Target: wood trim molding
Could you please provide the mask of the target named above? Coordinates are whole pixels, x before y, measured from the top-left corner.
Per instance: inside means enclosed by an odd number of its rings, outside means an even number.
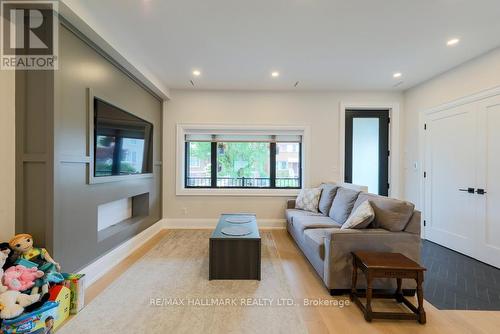
[[[496,87],[477,92],[473,94],[467,95],[463,97],[444,103],[434,107],[425,109],[419,112],[427,115],[438,112],[444,110],[463,105],[471,103],[488,98],[493,96],[500,95],[500,86],[496,86]]]

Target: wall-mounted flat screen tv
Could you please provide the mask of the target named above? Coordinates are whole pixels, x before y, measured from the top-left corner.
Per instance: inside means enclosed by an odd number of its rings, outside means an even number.
[[[152,173],[153,153],[153,125],[146,121],[106,102],[94,97],[94,177],[117,176]]]

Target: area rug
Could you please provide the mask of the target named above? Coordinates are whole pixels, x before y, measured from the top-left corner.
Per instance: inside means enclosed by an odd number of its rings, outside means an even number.
[[[293,301],[292,294],[282,269],[271,233],[262,233],[262,281],[208,280],[208,251],[209,231],[198,231],[179,230],[169,232],[161,241],[80,312],[61,328],[57,333],[251,333],[307,333],[306,327]]]

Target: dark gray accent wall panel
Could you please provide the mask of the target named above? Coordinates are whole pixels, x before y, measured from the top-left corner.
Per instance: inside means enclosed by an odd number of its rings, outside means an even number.
[[[47,216],[47,209],[50,205],[50,199],[46,197],[46,193],[48,186],[46,178],[47,170],[47,164],[44,162],[31,162],[24,162],[23,178],[24,182],[23,197],[24,206],[23,211],[24,220],[27,224],[21,227],[22,230],[28,230],[35,240],[46,240],[46,235],[45,224],[42,224]]]
[[[40,244],[52,251],[53,245],[52,223],[53,219],[53,132],[54,98],[54,71],[16,71],[16,193],[16,233],[24,232],[31,233]]]
[[[24,192],[23,207],[18,210],[17,232],[32,232],[38,242],[50,249],[55,259],[60,262],[65,271],[76,271],[84,267],[161,219],[161,173],[162,103],[99,54],[70,31],[61,26],[59,35],[60,41],[59,70],[53,72],[53,107],[44,113],[49,116],[49,126],[33,135],[24,130],[24,138],[18,137],[17,147],[37,156],[46,158],[47,166],[37,168],[50,168],[48,173],[31,166],[25,169],[24,183],[19,180],[18,191]],[[153,150],[153,177],[96,184],[87,184],[88,154],[88,136],[93,134],[88,129],[88,87],[98,97],[152,123],[154,127]],[[141,212],[148,213],[125,222],[109,233],[97,233],[97,211],[99,205],[148,193],[148,210],[143,207]],[[44,118],[40,113],[23,121],[20,116],[17,126],[27,130],[30,123],[39,124]],[[19,101],[19,107],[47,97],[42,93],[37,97],[25,95],[24,101]],[[36,218],[25,212],[31,206],[35,207],[44,218],[35,223]],[[45,214],[38,206],[45,201],[48,210]],[[31,186],[38,188],[33,195],[26,194]],[[29,115],[25,106],[23,115]],[[44,193],[49,195],[47,199],[42,199]],[[39,181],[44,176],[45,183]]]

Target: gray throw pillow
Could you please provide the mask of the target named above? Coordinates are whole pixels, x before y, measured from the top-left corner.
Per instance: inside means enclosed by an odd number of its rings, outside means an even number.
[[[321,188],[312,188],[310,189],[302,189],[299,194],[296,200],[296,208],[299,209],[306,210],[304,211],[318,212],[318,208],[319,200],[322,190]]]
[[[322,190],[322,191],[319,203],[319,210],[322,214],[327,215],[328,215],[334,198],[336,194],[338,187],[337,185],[330,183],[324,183],[319,187],[323,189]]]
[[[373,228],[383,228],[390,231],[395,232],[403,231],[407,225],[414,211],[414,206],[412,203],[372,194],[363,193],[359,195],[354,207],[354,210],[365,201],[369,200],[372,207],[375,213],[375,218],[372,223]]]
[[[366,200],[354,210],[347,220],[342,226],[341,229],[363,229],[368,227],[375,217],[374,211],[370,204],[370,202]]]
[[[329,215],[334,221],[340,224],[344,224],[350,215],[357,198],[360,192],[353,190],[341,187],[339,187],[336,194],[334,199],[330,210]]]

